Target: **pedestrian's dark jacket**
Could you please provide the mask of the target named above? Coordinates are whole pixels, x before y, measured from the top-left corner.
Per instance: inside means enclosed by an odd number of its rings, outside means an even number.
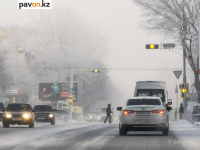
[[[110,115],[112,113],[111,108],[112,107],[107,107],[106,111],[107,115]]]
[[[184,107],[182,106],[180,106],[179,111],[179,113],[184,113]]]

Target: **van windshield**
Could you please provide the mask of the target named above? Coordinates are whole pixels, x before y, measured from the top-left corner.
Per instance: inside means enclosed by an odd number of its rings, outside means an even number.
[[[163,103],[164,101],[165,103],[165,97],[164,90],[162,89],[138,89],[137,92],[137,96],[142,97],[149,96],[156,97],[160,97]]]

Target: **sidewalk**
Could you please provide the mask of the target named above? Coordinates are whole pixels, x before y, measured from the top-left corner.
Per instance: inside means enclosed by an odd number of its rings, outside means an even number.
[[[188,121],[183,119],[183,120],[174,121],[170,122],[170,131],[179,139],[175,141],[173,141],[173,144],[181,144],[185,149],[192,150],[199,150],[200,148],[200,126],[195,126]]]

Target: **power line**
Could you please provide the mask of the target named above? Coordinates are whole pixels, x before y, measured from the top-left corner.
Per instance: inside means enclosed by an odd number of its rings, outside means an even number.
[[[183,59],[181,58],[143,58],[145,57],[141,58],[137,57],[138,58],[103,58],[104,60],[109,59],[107,60],[116,59],[125,59],[129,60],[136,59],[146,59],[159,60],[164,60],[175,59],[173,60]]]
[[[56,69],[60,69],[62,68],[66,70],[72,70],[70,69],[79,70],[91,70],[95,68],[97,68],[101,70],[157,70],[155,71],[162,70],[160,71],[167,70],[180,70],[183,68],[110,68],[102,67],[104,68],[99,67],[83,68],[78,68],[74,67],[70,68],[66,67],[62,66],[64,67],[58,67],[54,66],[50,67],[37,67],[21,66],[7,66],[7,68],[39,68],[54,69],[52,68]],[[186,68],[189,70],[191,70],[191,68]]]

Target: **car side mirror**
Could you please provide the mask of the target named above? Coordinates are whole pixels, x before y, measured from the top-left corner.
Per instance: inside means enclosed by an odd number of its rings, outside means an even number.
[[[5,112],[5,109],[2,109],[3,112]]]
[[[172,100],[170,99],[169,98],[168,105],[172,105]]]
[[[167,109],[167,111],[173,110],[171,109],[173,108],[169,106],[165,109]]]
[[[57,109],[53,109],[53,111],[57,111]]]
[[[35,110],[32,110],[32,112],[35,112]]]
[[[117,107],[117,111],[121,111],[122,109],[122,107]]]

